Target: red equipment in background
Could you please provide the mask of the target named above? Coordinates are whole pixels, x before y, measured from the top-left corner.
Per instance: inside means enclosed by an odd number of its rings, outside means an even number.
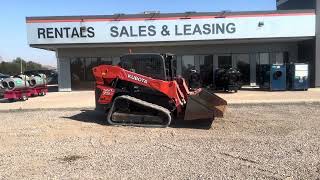
[[[47,85],[43,85],[41,86],[30,88],[30,96],[28,97],[33,96],[31,97],[40,96],[45,96],[47,94],[48,90],[48,89]]]
[[[34,75],[30,78],[29,76],[23,75],[19,75],[5,79],[1,82],[3,87],[5,88],[4,94],[4,98],[11,102],[19,100],[23,101],[28,100],[29,97],[42,96],[46,95],[48,91],[47,85],[46,76],[42,74],[36,74],[38,75]]]
[[[9,90],[6,90],[4,93],[4,98],[7,99],[12,102],[13,101],[21,100],[24,101],[28,100],[28,99],[31,95],[31,93],[30,88],[26,88],[26,89]]]
[[[47,82],[47,78],[45,74],[36,74],[31,76],[29,82],[30,86],[31,96],[45,96],[48,91]]]

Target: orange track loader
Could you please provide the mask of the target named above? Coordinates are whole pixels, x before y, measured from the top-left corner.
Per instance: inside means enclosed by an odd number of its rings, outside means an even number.
[[[117,66],[109,65],[101,65],[93,68],[93,73],[96,80],[96,102],[98,109],[103,109],[107,114],[107,122],[113,125],[125,125],[155,127],[167,127],[175,120],[180,119],[188,121],[193,120],[207,120],[212,122],[215,117],[223,117],[227,102],[214,94],[204,89],[200,88],[191,90],[187,85],[185,79],[176,75],[175,62],[175,56],[171,54],[146,54],[148,53],[139,54],[135,53],[122,56],[120,62]]]

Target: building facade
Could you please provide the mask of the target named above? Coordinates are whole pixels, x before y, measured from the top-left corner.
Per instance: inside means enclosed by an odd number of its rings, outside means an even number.
[[[298,62],[309,63],[311,72],[310,81],[312,87],[320,86],[320,57],[316,50],[320,48],[320,42],[318,26],[318,12],[316,7],[311,8],[296,9],[294,0],[284,1],[277,1],[278,8],[287,10],[248,12],[235,12],[201,13],[192,12],[163,14],[155,12],[134,15],[118,14],[107,16],[79,16],[57,17],[26,17],[28,36],[28,43],[32,47],[55,51],[57,57],[59,77],[59,91],[68,91],[94,88],[94,81],[91,71],[92,67],[102,64],[118,64],[120,56],[130,52],[139,53],[162,53],[169,52],[177,55],[176,65],[178,75],[187,76],[190,68],[196,68],[200,73],[204,87],[213,83],[213,75],[209,74],[218,68],[236,67],[243,75],[243,80],[246,86],[259,86],[262,82],[262,72],[261,67],[266,64]],[[293,10],[288,10],[291,5]]]

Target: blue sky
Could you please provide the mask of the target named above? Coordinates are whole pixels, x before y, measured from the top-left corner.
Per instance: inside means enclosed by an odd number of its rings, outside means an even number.
[[[56,60],[54,52],[30,48],[27,43],[25,16],[52,16],[75,15],[102,15],[118,13],[124,13],[129,14],[136,13],[140,13],[144,11],[157,10],[164,13],[175,12],[197,11],[212,12],[220,11],[224,10],[239,11],[270,10],[275,10],[276,6],[275,0],[192,0],[189,1],[183,0],[101,0],[27,0],[2,0],[0,6],[0,20],[1,24],[0,33],[0,55],[2,59],[7,61],[17,57],[21,57],[25,59],[34,61],[49,65],[56,65]]]

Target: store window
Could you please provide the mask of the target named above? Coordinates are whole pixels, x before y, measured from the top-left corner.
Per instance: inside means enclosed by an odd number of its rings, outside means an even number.
[[[283,64],[288,63],[288,52],[278,52],[274,53],[270,53],[270,64]]]
[[[112,58],[110,57],[104,57],[102,58],[98,58],[98,65],[112,65]]]
[[[79,57],[75,58],[71,58],[70,64],[71,80],[72,89],[75,90],[85,90],[94,89],[94,81],[95,81],[94,77],[92,73],[92,68],[97,66],[99,65],[106,64],[111,65],[112,63],[112,58],[110,57]]]
[[[270,54],[268,53],[259,53],[259,57],[256,67],[257,67],[256,74],[257,83],[260,87],[267,88],[269,85],[269,80],[270,62]]]
[[[202,55],[199,57],[200,63],[199,62],[200,68],[200,74],[202,86],[205,87],[212,86],[213,84],[213,55]]]
[[[177,56],[176,66],[177,72],[178,75],[182,75],[187,81],[189,80],[191,71],[194,70],[200,74],[200,82],[199,82],[203,87],[207,87],[212,85],[213,83],[213,55],[188,55],[184,56]]]
[[[182,69],[181,67],[182,71],[182,75],[184,78],[188,78],[188,74],[189,75],[191,70],[194,69],[196,69],[195,64],[195,56],[189,55],[185,56],[182,56],[181,59]]]
[[[114,57],[110,58],[111,62],[110,60],[111,64],[116,65],[118,65],[120,62],[120,57]]]
[[[265,65],[269,64],[269,53],[260,53],[259,56],[259,64],[261,65]]]
[[[72,57],[70,66],[71,70],[71,80],[76,82],[77,81],[84,81],[85,79],[85,74],[84,76],[85,72],[84,73],[85,69],[85,65],[84,58],[73,58]]]
[[[97,58],[86,58],[85,60],[86,64],[85,71],[86,73],[85,78],[86,76],[86,81],[94,81],[94,78],[92,72],[92,68],[98,65],[97,62]]]
[[[232,67],[232,56],[230,55],[219,55],[218,58],[218,67],[224,69],[228,69]]]
[[[249,54],[233,54],[232,59],[233,63],[233,67],[240,71],[241,75],[241,80],[243,85],[249,85],[250,83],[250,59]]]

